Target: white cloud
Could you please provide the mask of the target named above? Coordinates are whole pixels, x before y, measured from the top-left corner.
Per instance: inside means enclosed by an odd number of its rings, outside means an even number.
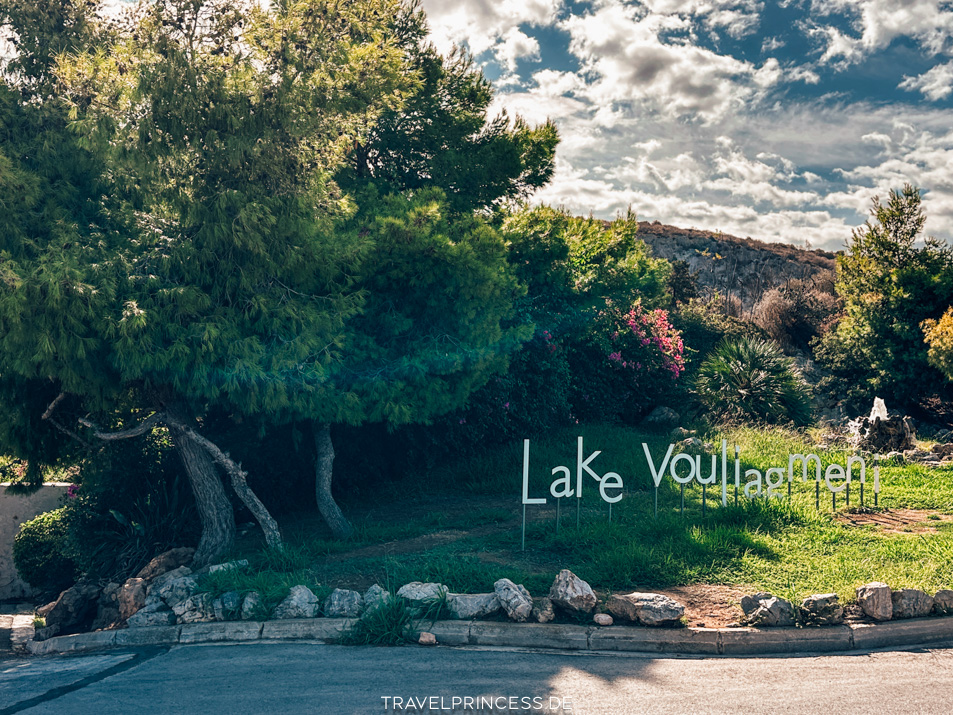
[[[423,7],[426,11],[431,29],[431,39],[441,52],[446,53],[455,45],[467,44],[471,52],[478,55],[501,44],[505,44],[507,34],[521,25],[549,25],[553,23],[561,6],[561,0],[522,0],[518,2],[500,2],[492,0],[456,0],[451,3],[438,0],[423,0]]]
[[[920,76],[905,76],[903,81],[897,86],[906,90],[920,90],[922,94],[932,101],[937,101],[947,98],[953,91],[953,61],[935,66]]]
[[[617,0],[605,0],[594,13],[567,18],[561,25],[571,36],[569,49],[581,62],[584,74],[592,79],[583,93],[589,100],[601,106],[623,103],[637,104],[668,116],[681,117],[688,116],[711,120],[746,102],[763,89],[775,85],[782,75],[777,61],[772,59],[761,67],[693,45],[660,39],[667,32],[689,29],[687,22],[678,15],[641,14],[638,8],[625,5]]]
[[[540,46],[536,39],[528,36],[515,27],[511,27],[502,37],[500,43],[496,45],[495,54],[497,61],[505,68],[511,72],[515,71],[517,60],[524,58],[532,59],[538,61]]]
[[[953,9],[946,0],[812,0],[811,15],[824,16],[846,13],[851,17],[853,27],[860,35],[854,36],[846,35],[834,26],[820,25],[815,28],[815,33],[825,38],[827,45],[821,60],[830,61],[838,59],[843,63],[854,62],[876,50],[885,48],[897,37],[911,37],[930,53],[936,54],[948,47],[953,36]]]

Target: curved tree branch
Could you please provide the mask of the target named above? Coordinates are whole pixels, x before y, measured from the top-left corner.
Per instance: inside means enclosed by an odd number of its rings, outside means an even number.
[[[123,430],[112,432],[105,432],[97,425],[89,420],[81,418],[78,421],[84,426],[92,429],[95,437],[101,440],[107,441],[120,440],[140,436],[151,430],[157,423],[169,420],[164,413],[155,413],[135,427]]]
[[[61,392],[50,404],[42,415],[41,420],[50,422],[56,429],[82,444],[88,450],[92,450],[92,445],[87,441],[71,430],[67,428],[52,417],[53,412],[59,404],[66,396],[66,392]]]
[[[262,529],[268,546],[277,549],[281,549],[283,545],[281,534],[277,523],[257,496],[247,484],[247,474],[238,463],[216,445],[183,422],[164,414],[163,421],[185,432],[208,452],[214,461],[220,465],[229,476],[233,490],[257,520]]]

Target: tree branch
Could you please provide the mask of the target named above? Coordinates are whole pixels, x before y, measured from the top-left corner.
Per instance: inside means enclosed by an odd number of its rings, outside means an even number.
[[[257,520],[262,529],[268,546],[277,549],[281,549],[283,545],[279,528],[277,523],[247,483],[247,474],[236,461],[220,449],[217,445],[198,433],[188,425],[166,414],[162,414],[162,419],[167,424],[172,425],[186,433],[206,450],[215,462],[221,466],[229,476],[232,487],[236,494]]]
[[[92,450],[92,445],[87,441],[74,432],[65,427],[51,416],[58,405],[66,396],[66,392],[61,392],[50,404],[41,417],[41,420],[50,422],[55,428],[83,445],[88,450]]]
[[[166,421],[167,417],[164,413],[155,413],[135,427],[124,430],[112,432],[105,432],[97,425],[89,420],[81,418],[78,421],[83,425],[93,430],[94,436],[101,440],[109,441],[126,439],[139,436],[149,431],[159,422]]]

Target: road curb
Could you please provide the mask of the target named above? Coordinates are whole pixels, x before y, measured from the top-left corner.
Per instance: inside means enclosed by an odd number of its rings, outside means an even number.
[[[556,650],[633,652],[661,654],[748,655],[838,652],[921,645],[953,640],[953,618],[938,617],[874,624],[856,624],[817,628],[758,629],[754,628],[686,628],[668,629],[622,626],[605,627],[561,624],[541,624],[480,621],[441,621],[419,624],[419,630],[432,632],[441,645],[521,647]],[[116,647],[264,641],[271,642],[298,641],[333,643],[351,626],[352,619],[317,618],[280,620],[261,622],[239,621],[123,629],[55,637],[42,641],[27,641],[26,650],[35,655],[89,651]]]

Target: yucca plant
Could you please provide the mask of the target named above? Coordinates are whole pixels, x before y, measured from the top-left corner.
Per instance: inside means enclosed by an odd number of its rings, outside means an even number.
[[[797,425],[809,424],[811,417],[810,390],[791,359],[785,356],[775,342],[752,338],[745,338],[735,341],[721,341],[703,363],[696,381],[697,394],[716,419],[776,423],[793,422]]]

